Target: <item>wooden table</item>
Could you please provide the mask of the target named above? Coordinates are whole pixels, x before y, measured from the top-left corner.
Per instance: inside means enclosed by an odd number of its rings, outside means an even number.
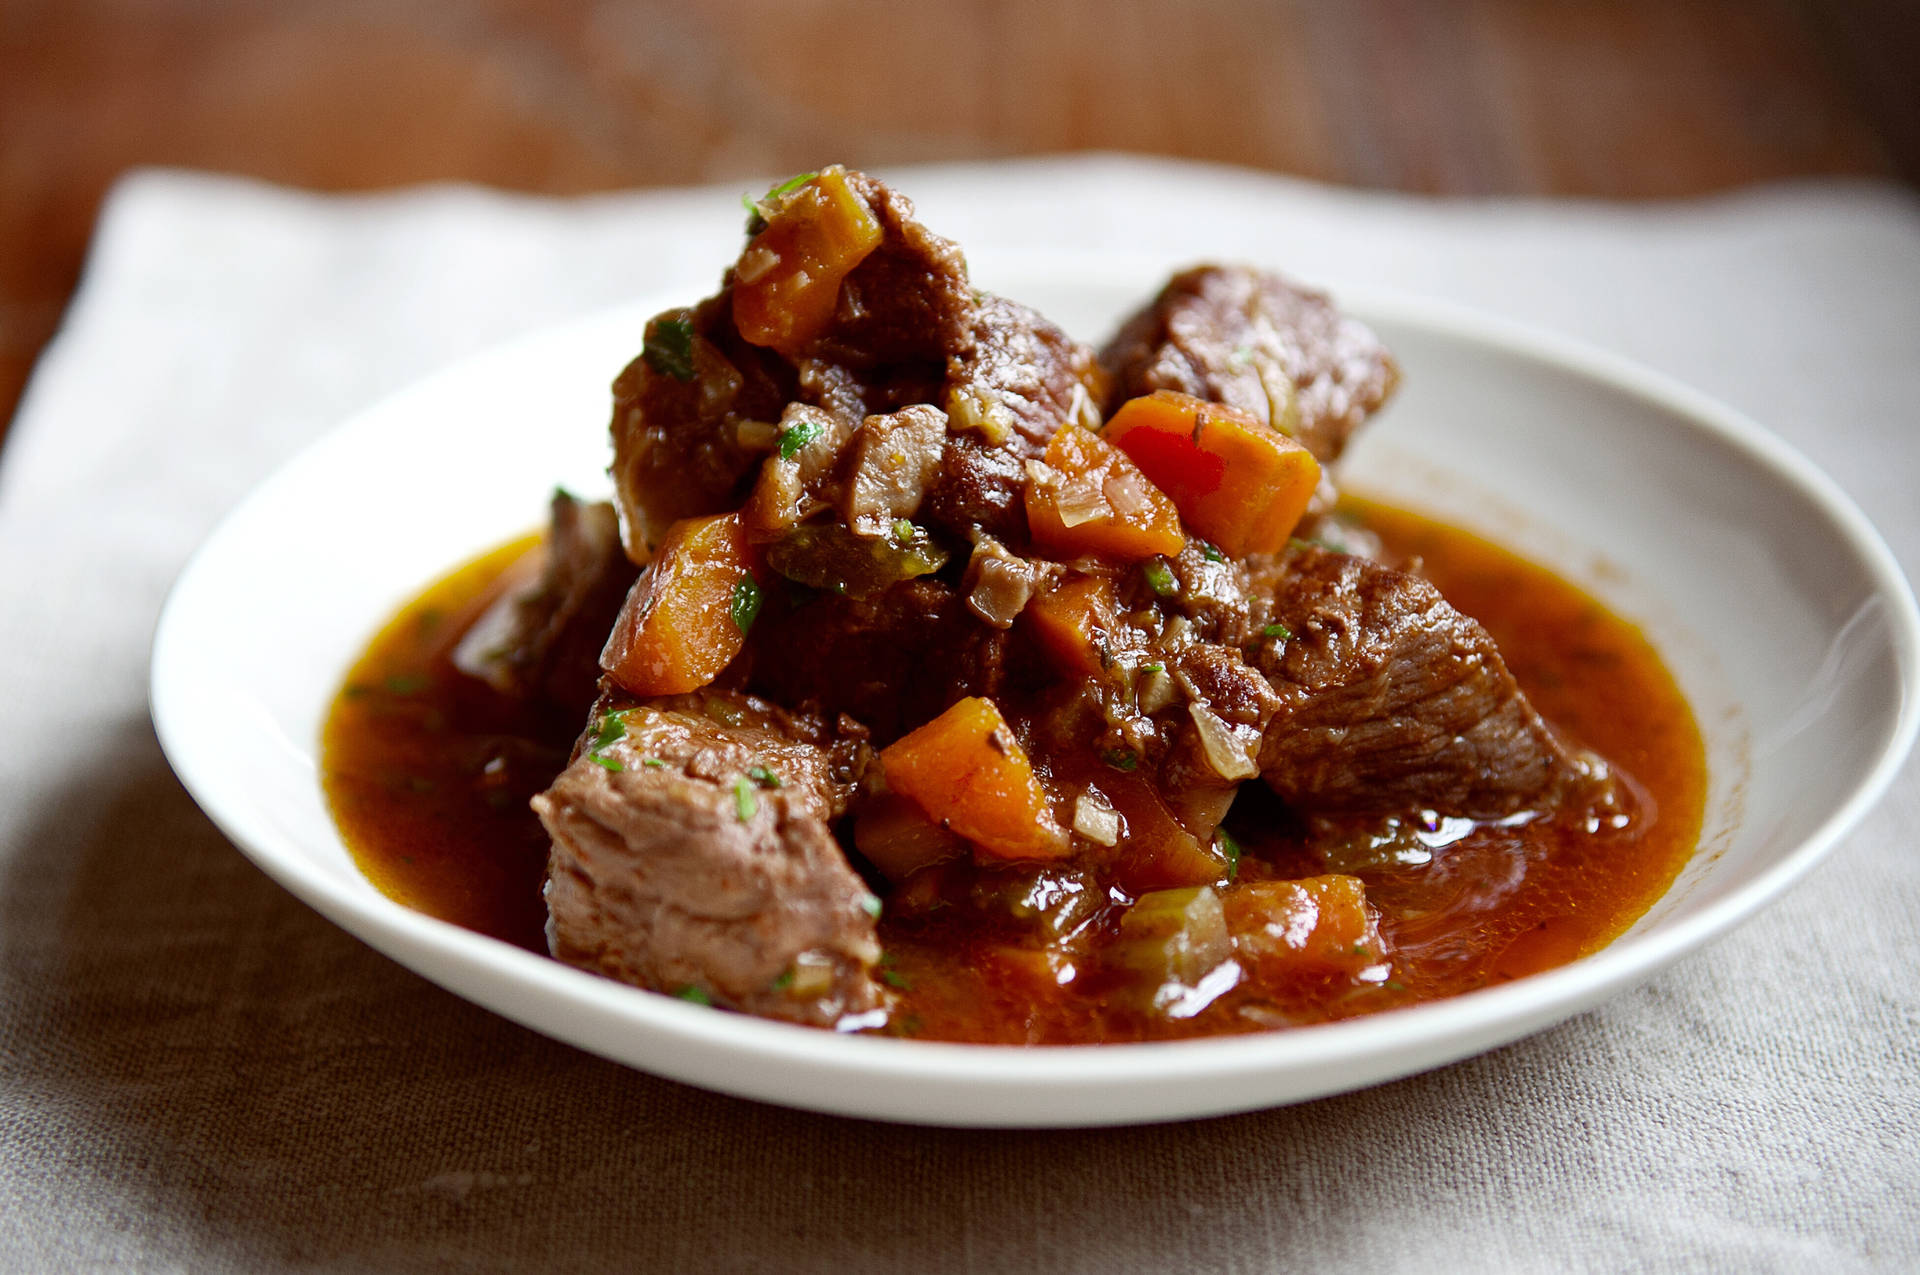
[[[0,422],[4,422],[75,286],[101,195],[117,174],[134,164],[187,164],[324,189],[362,189],[452,178],[549,193],[742,178],[842,161],[862,166],[1103,147],[1250,164],[1328,181],[1448,195],[1686,196],[1795,175],[1920,173],[1920,40],[1911,0],[1217,0],[1056,0],[862,4],[852,0],[563,2],[503,0],[389,6],[338,0],[0,0]]]

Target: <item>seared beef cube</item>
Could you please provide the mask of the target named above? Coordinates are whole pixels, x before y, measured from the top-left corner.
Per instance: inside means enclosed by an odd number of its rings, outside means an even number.
[[[733,324],[731,290],[726,289],[696,307],[665,312],[648,322],[642,352],[615,378],[611,430],[614,447],[612,471],[628,556],[645,563],[673,520],[735,509],[760,461],[773,444],[773,424],[797,393],[793,368],[774,354],[744,341]]]
[[[1291,636],[1258,645],[1258,661],[1281,701],[1265,728],[1259,759],[1265,781],[1296,810],[1309,814],[1390,813],[1427,808],[1454,815],[1488,818],[1547,808],[1602,782],[1603,764],[1570,750],[1529,704],[1482,626],[1449,605],[1431,584],[1413,575],[1310,545],[1296,548],[1269,568],[1273,615]]]
[[[769,698],[826,715],[845,714],[869,727],[877,744],[884,744],[927,721],[962,697],[998,695],[1002,684],[1007,633],[980,621],[959,593],[940,581],[925,578],[904,581],[868,599],[817,593],[790,610],[766,615],[754,625],[752,687]]]
[[[603,698],[574,761],[533,805],[553,840],[546,889],[549,946],[556,959],[621,981],[750,1013],[822,1026],[842,1025],[886,1007],[887,995],[875,979],[877,902],[849,863],[828,826],[846,807],[865,760],[865,741],[744,696],[712,692],[628,707]]]
[[[599,651],[638,572],[622,551],[617,514],[610,504],[583,502],[560,490],[552,499],[549,530],[539,551],[539,574],[524,587],[507,594],[471,626],[452,656],[456,667],[507,696],[524,702],[543,697],[570,721],[585,716],[597,693]]]
[[[1163,388],[1242,409],[1299,440],[1326,466],[1337,460],[1353,431],[1393,393],[1399,372],[1389,353],[1366,327],[1342,316],[1325,295],[1297,287],[1278,276],[1244,267],[1201,266],[1174,276],[1152,304],[1129,319],[1099,357],[1112,381],[1107,408]]]
[[[940,479],[929,497],[928,516],[933,523],[964,535],[979,526],[998,539],[1024,544],[1027,534],[1023,493],[1026,480],[1025,461],[1041,458],[1053,433],[1069,419],[1095,427],[1103,380],[1092,351],[1022,304],[983,293],[974,311],[969,342],[952,356],[945,396],[950,428]]]

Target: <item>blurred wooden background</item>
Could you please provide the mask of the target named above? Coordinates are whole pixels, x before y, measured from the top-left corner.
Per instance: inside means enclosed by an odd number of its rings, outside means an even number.
[[[738,178],[844,162],[875,164],[1115,147],[1235,162],[1336,182],[1448,195],[1687,196],[1796,175],[1920,175],[1920,3],[1910,0],[942,0],[938,3],[714,0],[448,0],[0,0],[0,430],[75,284],[101,194],[131,164],[192,165],[324,189],[361,189],[452,178],[552,194]]]

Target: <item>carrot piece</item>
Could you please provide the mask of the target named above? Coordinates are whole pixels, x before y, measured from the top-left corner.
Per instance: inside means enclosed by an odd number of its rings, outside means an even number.
[[[1177,555],[1185,542],[1178,509],[1165,493],[1153,485],[1125,453],[1085,427],[1070,422],[1053,433],[1044,457],[1045,468],[1025,488],[1025,503],[1032,539],[1043,552],[1063,559],[1090,552],[1128,563],[1159,555]]]
[[[832,320],[843,279],[881,243],[885,231],[864,200],[846,184],[844,169],[827,169],[786,194],[767,214],[767,223],[742,252],[733,274],[733,315],[736,326],[746,340],[793,357],[822,334]]]
[[[972,697],[960,700],[936,718],[888,746],[879,756],[888,787],[916,802],[934,822],[961,835],[988,855],[1004,859],[1057,859],[1070,853],[1069,838],[1051,814],[1040,779],[1001,713],[990,699]]]
[[[1254,881],[1235,884],[1223,892],[1223,904],[1239,958],[1262,979],[1276,979],[1292,975],[1337,972],[1351,975],[1383,959],[1384,952],[1375,915],[1366,900],[1364,884],[1354,876],[1330,874],[1303,879]]]
[[[1126,402],[1105,427],[1105,438],[1128,455],[1154,484],[1170,496],[1188,526],[1231,556],[1279,551],[1305,511],[1319,480],[1319,464],[1306,448],[1242,411],[1164,389]]]
[[[760,601],[753,554],[744,534],[739,513],[679,520],[669,529],[653,559],[629,593],[600,658],[601,666],[622,688],[635,695],[675,694],[696,690],[712,681],[740,652]]]
[[[1021,613],[1021,621],[1065,675],[1097,677],[1112,659],[1112,631],[1115,626],[1113,582],[1102,577],[1078,576],[1034,596]]]

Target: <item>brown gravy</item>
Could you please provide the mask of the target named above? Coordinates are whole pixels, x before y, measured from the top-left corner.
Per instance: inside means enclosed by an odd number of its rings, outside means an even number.
[[[1332,1020],[1457,994],[1551,968],[1600,948],[1635,921],[1670,885],[1698,842],[1706,785],[1703,744],[1691,712],[1645,636],[1574,586],[1487,541],[1405,511],[1356,501],[1348,508],[1397,557],[1422,559],[1425,573],[1454,605],[1484,623],[1535,706],[1570,738],[1598,751],[1633,780],[1641,815],[1626,828],[1583,832],[1547,822],[1434,826],[1425,839],[1442,845],[1427,862],[1350,865],[1378,909],[1392,967],[1387,981],[1365,985],[1334,977],[1231,991],[1190,1020],[1145,1016],[1109,1001],[1095,971],[1069,982],[958,920],[890,913],[880,924],[888,979],[904,996],[890,1031],[938,1039],[1059,1043],[1245,1031]],[[563,765],[580,723],[528,720],[505,710],[487,689],[455,673],[449,659],[460,635],[503,588],[503,573],[534,543],[528,538],[491,551],[431,586],[378,634],[347,678],[323,729],[322,778],[334,816],[359,866],[380,890],[411,908],[534,950],[545,951],[541,894],[548,839],[526,803]],[[1245,845],[1241,877],[1306,877],[1330,870],[1274,802],[1248,784],[1228,823]]]

